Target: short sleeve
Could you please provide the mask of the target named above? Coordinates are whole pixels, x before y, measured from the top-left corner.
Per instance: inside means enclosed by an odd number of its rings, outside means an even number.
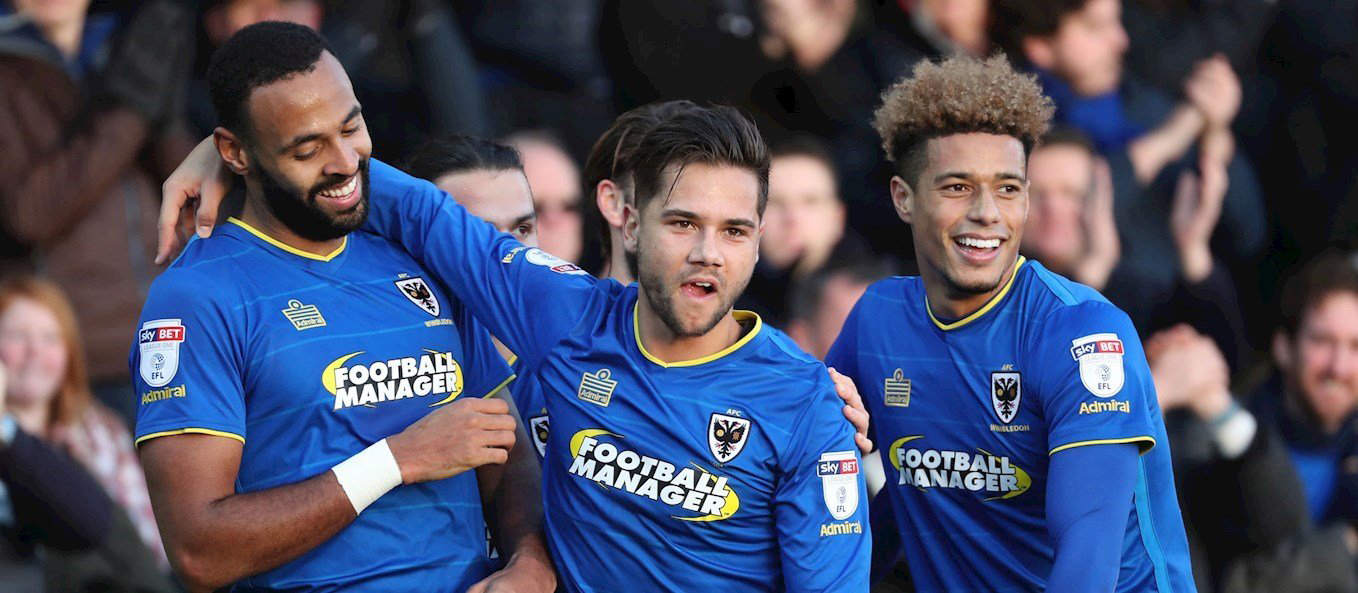
[[[209,434],[244,441],[246,436],[244,394],[239,333],[249,326],[242,314],[218,296],[201,289],[208,281],[185,269],[170,269],[153,285],[142,313],[133,343],[129,362],[138,401],[135,440],[137,446],[156,437],[187,433]]]
[[[1049,454],[1074,447],[1097,444],[1136,443],[1144,453],[1154,446],[1160,414],[1150,374],[1141,343],[1127,314],[1106,302],[1090,301],[1054,311],[1038,328],[1039,333],[1033,341],[1025,368],[1036,375],[1033,383],[1047,424]]]
[[[456,309],[456,320],[464,359],[463,363],[466,379],[464,393],[474,397],[487,397],[509,384],[516,377],[496,348],[490,334],[482,324],[467,311],[466,307],[459,303]]]
[[[817,404],[808,407],[793,425],[793,441],[782,458],[783,467],[773,502],[786,592],[850,591],[867,592],[869,587],[871,552],[871,534],[868,520],[869,501],[861,469],[861,460],[853,440],[854,429],[840,414],[840,401],[830,386],[820,386],[821,391],[813,396]]]

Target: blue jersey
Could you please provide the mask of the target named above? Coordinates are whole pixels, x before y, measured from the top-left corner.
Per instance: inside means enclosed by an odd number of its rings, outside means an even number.
[[[538,381],[524,359],[515,355],[509,361],[516,378],[512,388],[513,398],[526,430],[539,459],[544,457],[550,431],[550,423],[545,401]]]
[[[1054,553],[1045,511],[1049,456],[1070,448],[1096,444],[1137,443],[1143,451],[1133,507],[1126,521],[1117,592],[1193,592],[1186,539],[1175,491],[1165,430],[1141,345],[1128,317],[1091,289],[1056,276],[1037,263],[1020,260],[1013,275],[990,302],[967,318],[945,322],[931,314],[920,278],[887,278],[873,285],[855,306],[826,362],[856,381],[872,416],[875,439],[883,448],[889,495],[913,579],[918,591],[1043,591],[1052,569]]]
[[[182,256],[152,285],[130,362],[140,400],[136,433],[138,444],[163,435],[203,432],[244,442],[235,490],[241,494],[299,482],[320,474],[378,440],[397,433],[437,407],[460,397],[482,397],[495,391],[512,377],[487,334],[455,299],[400,248],[371,234],[353,233],[337,251],[324,258],[292,249],[233,219],[208,239],[191,241]],[[333,538],[289,563],[237,583],[234,590],[337,591],[462,591],[491,572],[476,475],[466,472],[442,481],[399,486],[379,499]]]
[[[374,161],[371,228],[408,245],[413,256],[447,283],[488,328],[522,359],[540,388],[552,423],[542,471],[546,533],[564,587],[571,592],[818,591],[866,591],[870,548],[866,496],[852,433],[825,367],[750,313],[736,313],[747,331],[737,344],[704,359],[665,363],[646,353],[636,333],[638,287],[593,278],[572,264],[520,244],[471,215],[432,186]]]

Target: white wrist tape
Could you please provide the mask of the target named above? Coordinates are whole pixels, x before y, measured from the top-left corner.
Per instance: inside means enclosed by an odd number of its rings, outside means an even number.
[[[357,515],[383,495],[403,482],[400,469],[387,443],[385,438],[331,468]]]

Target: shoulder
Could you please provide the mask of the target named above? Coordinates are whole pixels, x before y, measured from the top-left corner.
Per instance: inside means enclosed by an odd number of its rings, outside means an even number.
[[[215,234],[207,239],[196,239],[189,244],[177,260],[153,281],[148,291],[145,307],[147,313],[168,308],[178,311],[218,308],[229,309],[246,301],[244,288],[251,282],[251,273],[258,273],[257,261],[251,256],[251,247],[232,237]]]
[[[895,276],[882,279],[871,284],[856,305],[855,309],[872,310],[904,310],[923,300],[916,298],[921,289],[920,280],[918,276]]]
[[[1044,317],[1051,315],[1059,316],[1097,312],[1101,314],[1124,314],[1097,291],[1087,286],[1068,279],[1049,270],[1036,261],[1027,261],[1024,266],[1020,280],[1022,284],[1022,297],[1029,322],[1041,322]]]

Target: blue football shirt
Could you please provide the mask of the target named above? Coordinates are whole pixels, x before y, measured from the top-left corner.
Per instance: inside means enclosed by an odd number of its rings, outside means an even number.
[[[1048,457],[1068,448],[1109,443],[1136,443],[1142,450],[1133,508],[1127,518],[1117,592],[1194,592],[1185,533],[1176,497],[1165,430],[1142,348],[1128,317],[1093,290],[1059,277],[1035,262],[1020,260],[1013,275],[990,302],[963,320],[944,321],[932,315],[919,277],[894,277],[874,284],[855,306],[826,362],[856,381],[872,416],[874,438],[883,448],[889,495],[913,580],[919,592],[1043,591],[1053,565],[1053,546],[1045,516]]]
[[[637,287],[591,277],[573,264],[524,246],[472,216],[432,185],[374,161],[371,228],[408,246],[413,256],[439,277],[522,361],[540,388],[551,423],[542,473],[547,538],[565,589],[572,592],[815,591],[866,591],[870,548],[866,496],[853,435],[825,367],[749,312],[735,314],[747,330],[737,344],[704,359],[666,363],[646,353],[636,333]]]
[[[449,293],[398,246],[367,233],[352,233],[337,251],[324,258],[290,248],[233,218],[208,239],[192,241],[178,260],[152,284],[130,360],[139,399],[136,442],[182,433],[203,433],[241,440],[244,447],[235,490],[241,494],[298,482],[316,476],[382,438],[395,434],[437,407],[459,398],[488,396],[513,377],[485,331]],[[486,532],[475,473],[465,472],[446,480],[398,487],[376,501],[339,534],[295,560],[235,584],[234,591],[462,591],[491,572],[485,537]]]

